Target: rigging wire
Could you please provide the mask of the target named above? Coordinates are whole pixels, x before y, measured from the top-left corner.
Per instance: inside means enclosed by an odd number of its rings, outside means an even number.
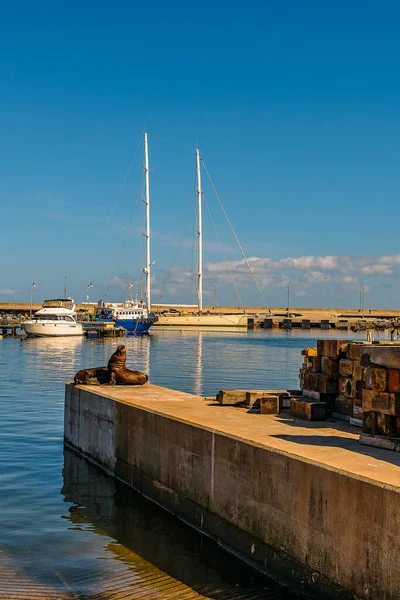
[[[115,275],[118,264],[123,250],[132,221],[134,212],[134,208],[132,208],[131,214],[128,223],[126,227],[117,258],[115,262],[111,277],[108,282],[104,298],[106,298],[112,281]]]
[[[217,238],[220,245],[223,256],[224,256],[225,264],[228,270],[232,280],[232,282],[236,291],[239,301],[244,313],[246,313],[245,307],[241,297],[235,281],[227,259],[222,242],[219,235],[214,221],[212,217],[211,212],[204,193],[203,192],[203,197],[206,208],[212,224]]]
[[[136,148],[132,159],[124,178],[123,182],[117,195],[115,199],[114,204],[107,220],[105,228],[106,232],[111,224],[112,219],[123,191],[128,178],[130,172],[136,158],[139,149],[142,142],[142,138],[140,138],[139,142]]]
[[[118,265],[125,245],[132,222],[135,209],[138,203],[138,199],[136,199],[132,206],[131,212],[123,237],[120,247],[119,252],[117,256],[110,279],[108,281],[106,290],[104,298],[106,298],[112,281],[115,276]],[[144,187],[143,178],[142,178],[140,194],[140,197],[143,197],[143,191]],[[130,166],[131,167],[135,158],[140,145],[140,143],[136,149],[135,154]],[[125,182],[127,178],[126,175]],[[128,175],[130,168],[127,174]]]
[[[167,271],[163,282],[161,287],[159,296],[161,301],[163,295],[163,291],[168,283],[172,274],[176,262],[178,258],[179,253],[183,252],[183,243],[187,233],[191,219],[191,216],[189,216],[182,235],[176,252],[171,266]]]
[[[257,287],[270,314],[271,314],[271,311],[264,294],[262,291],[253,271],[247,258],[232,225],[221,200],[218,194],[214,184],[208,171],[203,159],[201,157],[201,161],[211,185],[220,205],[229,225],[233,235],[237,243],[243,257],[254,281]]]

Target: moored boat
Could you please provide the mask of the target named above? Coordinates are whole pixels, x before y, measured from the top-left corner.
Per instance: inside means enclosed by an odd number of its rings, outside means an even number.
[[[36,312],[33,317],[25,321],[20,325],[29,337],[48,337],[71,336],[82,336],[84,332],[81,324],[76,321],[76,310],[74,301],[70,298],[45,300],[42,309]]]
[[[128,333],[135,334],[140,334],[147,333],[152,325],[159,319],[154,313],[148,313],[146,303],[130,299],[122,303],[106,303],[100,299],[96,316],[96,321],[108,322],[113,321],[117,327],[124,327]]]

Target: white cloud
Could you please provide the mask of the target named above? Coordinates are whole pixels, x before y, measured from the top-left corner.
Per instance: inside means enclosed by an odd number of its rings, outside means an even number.
[[[310,271],[305,274],[305,278],[307,282],[312,283],[326,283],[330,281],[331,281],[331,277],[320,271]]]
[[[275,260],[269,257],[250,257],[248,261],[253,273],[262,275],[285,271],[290,272],[302,271],[306,272],[308,278],[322,279],[321,273],[328,272],[332,274],[337,272],[341,274],[340,280],[349,283],[358,280],[354,275],[348,275],[346,280],[343,274],[356,273],[360,275],[392,275],[396,266],[400,266],[400,255],[378,257],[369,255],[347,255],[337,256],[333,255],[321,256],[306,255],[299,257],[287,257]],[[205,270],[214,274],[226,272],[228,266],[234,275],[241,273],[250,273],[244,258],[236,261],[220,262],[210,262],[205,265]]]
[[[0,295],[9,296],[14,296],[17,290],[9,288],[0,288]]]
[[[383,256],[378,259],[379,264],[394,265],[400,265],[400,254],[396,254],[398,255],[387,256]]]
[[[367,265],[363,266],[360,270],[361,273],[368,275],[389,275],[393,274],[393,268],[387,265],[383,264],[373,264],[371,265]]]
[[[274,295],[283,298],[288,281],[291,280],[293,296],[313,298],[315,292],[341,297],[345,294],[353,294],[363,281],[365,291],[381,288],[383,277],[390,286],[394,277],[400,278],[400,254],[379,256],[375,255],[359,254],[361,255],[331,255],[321,256],[307,255],[296,257],[291,256],[279,258],[252,256],[248,258],[248,263],[260,287],[267,298]],[[255,283],[244,258],[236,260],[222,261],[210,261],[204,264],[204,282],[203,287],[205,296],[212,294],[214,280],[218,280],[218,289],[223,294],[223,289],[232,289],[232,275],[240,294],[246,296],[257,294]],[[171,296],[194,298],[196,291],[196,273],[181,267],[175,267],[166,272],[157,272],[156,286],[162,290],[163,297]]]

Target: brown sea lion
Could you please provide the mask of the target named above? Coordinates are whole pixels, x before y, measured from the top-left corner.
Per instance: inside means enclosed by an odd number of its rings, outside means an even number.
[[[138,371],[133,371],[127,368],[126,367],[126,350],[124,345],[119,345],[114,353],[110,358],[108,364],[108,369],[111,377],[114,378],[117,385],[144,385],[148,380],[148,376]]]
[[[113,383],[111,380],[111,375],[109,369],[105,366],[95,368],[87,369],[83,369],[77,372],[74,378],[74,384],[95,385],[99,385]]]

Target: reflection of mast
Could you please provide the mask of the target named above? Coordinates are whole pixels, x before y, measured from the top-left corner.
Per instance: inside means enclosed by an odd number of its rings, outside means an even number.
[[[143,367],[144,373],[146,373],[150,380],[150,342],[151,338],[148,336],[142,336],[142,340],[143,360]]]
[[[194,382],[194,392],[197,396],[202,394],[202,340],[203,332],[198,330],[197,347],[197,351],[196,364]]]

